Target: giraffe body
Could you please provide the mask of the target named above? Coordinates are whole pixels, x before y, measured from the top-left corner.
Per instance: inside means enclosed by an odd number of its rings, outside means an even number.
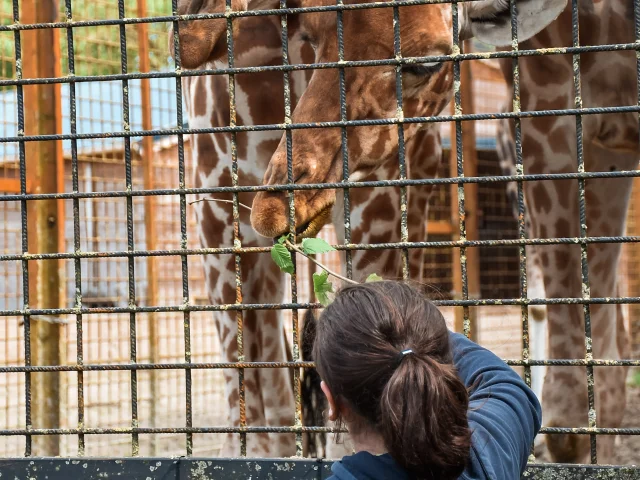
[[[632,170],[637,169],[639,148],[638,116],[633,113],[583,115],[583,156],[585,172]],[[521,120],[524,174],[578,172],[575,116],[547,116]],[[526,230],[530,238],[579,237],[580,231],[577,180],[523,182],[526,211]],[[589,108],[633,105],[638,103],[634,52],[617,51],[581,54],[582,105]],[[532,387],[543,403],[543,425],[553,427],[583,427],[588,425],[588,405],[586,376],[584,367],[533,367]],[[575,108],[572,57],[568,55],[519,58],[520,84],[520,107],[522,111]],[[582,305],[549,305],[530,308],[532,359],[573,359],[585,357],[585,329]],[[580,245],[527,246],[528,298],[583,297]],[[585,180],[587,236],[619,236],[624,234],[632,178]],[[579,1],[580,45],[600,45],[634,42],[633,4],[623,1],[586,1]],[[627,328],[619,305],[590,305],[593,357],[597,359],[627,359],[630,353]],[[595,410],[598,427],[619,427],[624,412],[626,368],[595,369]],[[620,297],[617,272],[621,243],[590,244],[587,251],[591,297]],[[553,461],[590,463],[589,436],[548,435],[545,444]],[[521,49],[532,49],[571,46],[571,9],[569,5],[558,19],[537,35],[522,44]],[[502,120],[498,134],[498,150],[505,173],[515,174],[514,122]],[[614,436],[602,436],[597,439],[598,463],[612,461]],[[511,61],[501,63],[505,79],[512,90]],[[517,217],[516,184],[508,186]],[[540,435],[537,447],[544,447]]]

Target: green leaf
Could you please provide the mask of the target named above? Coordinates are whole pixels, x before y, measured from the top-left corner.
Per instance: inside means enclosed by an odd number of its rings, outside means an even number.
[[[272,247],[271,252],[271,257],[281,270],[292,275],[294,267],[292,260],[291,254],[284,245],[278,243]]]
[[[302,242],[302,248],[303,252],[307,255],[326,253],[332,251],[336,250],[324,240],[320,238],[305,238]]]
[[[328,293],[333,293],[333,287],[332,283],[328,281],[328,272],[324,271],[320,273],[314,273],[313,276],[314,292],[318,300],[324,307],[328,306],[332,302],[329,298]]]
[[[373,273],[369,275],[365,281],[366,283],[373,282],[383,281],[382,277],[381,277],[375,273]]]

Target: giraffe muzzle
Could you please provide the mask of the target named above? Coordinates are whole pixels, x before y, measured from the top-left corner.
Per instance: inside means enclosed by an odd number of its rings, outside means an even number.
[[[333,204],[329,204],[322,209],[312,220],[301,226],[296,229],[296,235],[301,238],[314,238],[320,231],[331,219]]]

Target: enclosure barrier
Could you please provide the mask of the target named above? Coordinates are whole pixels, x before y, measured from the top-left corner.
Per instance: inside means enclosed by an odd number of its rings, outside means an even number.
[[[635,51],[640,75],[640,1],[634,0],[636,38],[634,43],[588,46],[579,45],[578,0],[572,0],[573,21],[572,46],[550,51],[517,49],[516,2],[511,0],[513,51],[462,53],[457,10],[453,9],[454,55],[403,58],[400,54],[399,8],[404,5],[447,3],[443,0],[399,0],[387,3],[366,3],[290,8],[281,0],[280,9],[234,12],[229,1],[225,13],[178,15],[178,0],[172,0],[171,14],[148,16],[145,0],[137,0],[137,13],[129,16],[125,0],[117,0],[118,18],[75,20],[72,0],[63,1],[64,21],[59,20],[54,0],[11,0],[12,20],[0,26],[0,34],[14,37],[15,78],[0,80],[0,87],[13,90],[17,100],[15,134],[0,137],[2,145],[16,145],[18,177],[4,184],[0,202],[19,204],[20,244],[0,252],[0,263],[20,265],[22,306],[0,310],[1,317],[22,319],[24,363],[0,366],[0,375],[24,376],[24,422],[21,428],[0,429],[0,436],[24,442],[24,457],[0,459],[0,473],[10,478],[61,478],[126,476],[148,478],[221,478],[291,478],[327,478],[329,461],[296,459],[216,459],[194,455],[198,437],[219,433],[238,433],[245,454],[247,435],[258,432],[295,433],[298,456],[302,456],[302,433],[329,432],[329,427],[303,426],[300,399],[300,371],[314,366],[301,358],[296,347],[291,362],[197,362],[192,357],[193,316],[205,312],[237,312],[239,356],[242,360],[243,312],[253,310],[290,311],[293,344],[300,344],[298,310],[319,309],[320,303],[299,300],[299,271],[291,274],[290,303],[246,304],[242,300],[241,253],[258,252],[268,256],[270,247],[244,247],[238,234],[239,192],[339,189],[345,192],[344,215],[350,219],[350,190],[369,187],[401,187],[401,242],[372,244],[352,244],[350,222],[345,223],[345,242],[335,247],[346,256],[347,276],[352,277],[351,253],[356,250],[402,250],[403,274],[407,278],[410,249],[452,249],[461,288],[459,298],[436,300],[436,305],[455,308],[458,314],[457,329],[474,335],[474,316],[485,306],[515,306],[521,310],[522,357],[507,359],[509,365],[522,368],[529,383],[532,366],[572,365],[585,368],[588,380],[589,424],[583,428],[545,427],[541,434],[590,435],[591,465],[530,464],[523,478],[640,478],[640,468],[629,466],[599,466],[596,453],[597,438],[605,435],[640,436],[640,427],[598,428],[594,399],[594,368],[640,367],[640,359],[609,360],[594,358],[591,347],[590,305],[612,304],[638,306],[640,296],[591,297],[587,246],[606,243],[638,244],[640,236],[587,236],[586,226],[585,183],[590,179],[639,177],[637,170],[585,172],[582,150],[582,124],[584,116],[623,112],[640,114],[640,76],[637,105],[585,108],[581,101],[580,54],[594,52]],[[345,68],[388,65],[395,66],[398,111],[402,111],[401,67],[409,62],[453,62],[454,100],[452,113],[431,117],[346,120]],[[189,187],[185,157],[185,135],[226,132],[231,135],[234,173],[238,167],[235,141],[237,132],[284,131],[287,147],[289,183],[272,187],[238,185],[216,188]],[[175,52],[179,52],[179,20],[224,19],[227,24],[228,67],[183,71],[178,53],[173,71],[153,71],[148,62],[148,27],[158,24],[173,25]],[[561,179],[578,180],[581,232],[576,238],[527,238],[522,182]],[[520,119],[570,115],[576,117],[578,162],[577,172],[523,174]],[[567,110],[519,111],[519,56],[573,55],[575,107]],[[579,305],[584,311],[586,356],[582,359],[529,359],[529,306],[553,304]],[[296,395],[295,424],[289,427],[247,426],[245,417],[243,371],[249,368],[292,368]],[[528,299],[526,245],[581,245],[582,297],[573,298]],[[350,182],[346,127],[393,125],[398,129],[400,179]],[[292,165],[292,130],[338,127],[342,132],[342,182],[322,184],[294,184]],[[457,238],[443,241],[409,242],[406,190],[419,186],[450,186],[457,199]],[[511,58],[514,84],[514,112],[468,114],[461,91],[464,70],[472,60]],[[326,68],[338,69],[340,76],[340,121],[291,124],[290,72]],[[342,12],[369,8],[393,8],[395,60],[344,60]],[[282,124],[237,126],[233,76],[253,72],[282,72],[285,84],[285,120]],[[339,60],[331,63],[290,65],[287,53],[287,15],[315,12],[337,12]],[[404,125],[451,122],[453,174],[449,177],[408,179],[404,154]],[[224,369],[240,370],[240,426],[195,426],[193,407],[194,377],[200,372]],[[464,128],[470,121],[514,119],[516,128],[517,175],[477,176],[465,160],[476,155],[474,135]],[[279,15],[281,19],[283,47],[282,64],[262,67],[234,68],[233,20],[245,16]],[[184,127],[181,78],[202,75],[227,75],[230,79],[230,126],[205,128]],[[518,239],[480,240],[469,232],[478,229],[474,198],[479,185],[518,182]],[[130,419],[126,427],[88,427],[85,421],[85,380],[96,372],[122,372],[128,375]],[[188,198],[215,193],[233,194],[234,246],[214,248],[197,247],[189,236]],[[78,128],[77,91],[86,82],[120,82],[122,127],[84,134]],[[206,254],[234,255],[237,287],[236,303],[221,305],[193,300],[191,262]],[[520,296],[513,298],[479,298],[478,248],[508,247],[519,249]],[[79,143],[93,140],[121,142],[124,164],[124,184],[98,191],[81,187]],[[150,426],[141,425],[139,402],[141,378],[146,375],[152,398],[160,395],[157,376],[166,369],[179,372],[184,386],[184,427],[157,425],[153,406]],[[125,203],[126,239],[124,247],[93,248],[81,239],[81,210],[88,202],[120,199]],[[86,322],[91,315],[127,315],[127,359],[122,362],[85,362]],[[76,72],[75,33],[91,27],[117,27],[118,73],[100,74]],[[156,457],[101,459],[88,457],[86,446],[92,436],[127,435],[132,457],[140,457],[144,436],[181,435],[186,458]],[[82,261],[116,259],[126,262],[127,279],[126,305],[92,303],[85,298]],[[130,99],[132,82],[140,80],[142,102],[150,103],[149,81],[162,78],[175,83],[175,116],[168,127],[155,127],[147,114],[135,130]],[[140,324],[154,337],[162,314],[177,314],[183,322],[184,358],[161,362],[160,351],[148,351],[148,361],[141,363],[138,348]],[[165,188],[157,188],[158,173],[152,166],[153,139],[157,137],[175,137],[179,178]],[[152,213],[166,198],[177,202],[180,236],[171,248],[155,247],[159,232]],[[62,378],[74,377],[77,402],[76,426],[62,427],[58,410],[49,406],[52,398],[62,396]],[[159,290],[161,261],[178,258],[182,291],[174,304],[163,304]],[[59,43],[58,35],[66,35],[67,72],[63,72],[60,57],[43,60],[30,50]],[[127,27],[137,27],[140,60],[135,73],[130,73]],[[61,330],[71,325],[76,329],[75,363],[66,363]],[[61,86],[68,88],[69,133],[64,133],[59,102]],[[59,458],[61,437],[77,438],[77,456]],[[74,305],[65,305],[64,270],[71,264]],[[71,192],[65,183],[63,142],[70,144]],[[144,202],[144,238],[136,237],[137,206]],[[65,214],[71,204],[72,248],[66,248]],[[290,234],[295,235],[293,195],[289,197]],[[139,299],[140,270],[144,271],[146,298]],[[137,150],[133,140],[142,138],[142,148]],[[26,62],[29,53],[41,61]]]

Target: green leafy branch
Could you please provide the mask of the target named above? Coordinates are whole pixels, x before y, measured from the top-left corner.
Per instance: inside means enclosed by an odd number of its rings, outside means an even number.
[[[330,293],[335,293],[332,282],[328,280],[330,275],[350,284],[358,284],[358,282],[343,276],[332,270],[311,255],[315,255],[335,251],[333,247],[324,240],[319,238],[305,238],[299,246],[294,244],[289,239],[291,235],[287,234],[280,237],[277,243],[272,247],[271,252],[272,258],[282,271],[286,273],[292,274],[294,267],[291,252],[287,247],[303,255],[322,269],[322,272],[313,274],[313,282],[314,292],[318,301],[325,307],[331,303]],[[383,279],[374,273],[367,277],[366,282],[379,281]]]
[[[318,238],[304,238],[301,244],[297,245],[290,241],[291,235],[287,234],[281,236],[271,249],[271,256],[273,260],[283,272],[292,274],[294,270],[294,266],[291,251],[292,250],[304,256],[321,268],[322,272],[313,274],[313,282],[314,292],[318,301],[325,307],[331,303],[331,299],[329,294],[335,293],[332,282],[328,280],[330,275],[352,285],[360,283],[348,278],[332,270],[314,257],[316,255],[330,252],[335,250],[329,243],[322,239]],[[190,202],[190,205],[201,202],[210,202],[235,203],[230,200],[209,198],[207,197]],[[374,273],[371,273],[364,282],[382,281],[381,277]],[[248,206],[238,202],[238,205],[250,211],[253,210]]]

